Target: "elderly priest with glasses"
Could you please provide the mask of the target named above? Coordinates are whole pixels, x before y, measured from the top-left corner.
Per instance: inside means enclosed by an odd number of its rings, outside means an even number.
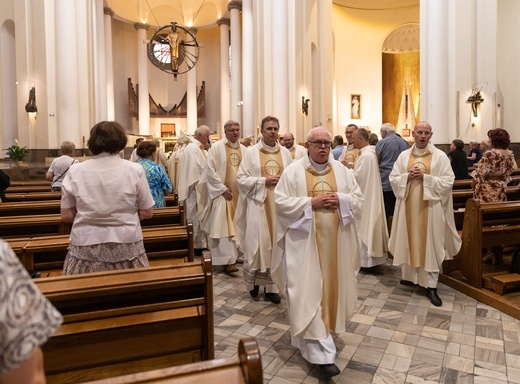
[[[357,296],[356,274],[360,263],[356,223],[360,219],[363,197],[352,170],[348,169],[339,162],[330,159],[331,133],[321,127],[312,128],[307,137],[308,155],[288,166],[283,173],[275,190],[275,201],[278,220],[276,235],[278,247],[273,256],[273,279],[280,288],[284,290],[288,303],[292,344],[300,349],[302,356],[311,363],[318,365],[322,376],[331,377],[341,373],[334,363],[336,350],[331,332],[344,332],[346,320],[354,313]]]

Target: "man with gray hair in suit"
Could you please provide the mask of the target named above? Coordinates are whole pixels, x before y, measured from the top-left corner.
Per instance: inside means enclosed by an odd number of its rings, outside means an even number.
[[[383,123],[380,131],[382,139],[376,143],[376,154],[378,159],[382,185],[385,208],[385,212],[387,219],[394,214],[396,199],[389,181],[389,176],[394,164],[400,153],[409,148],[409,144],[402,138],[395,133],[395,127],[389,123]]]

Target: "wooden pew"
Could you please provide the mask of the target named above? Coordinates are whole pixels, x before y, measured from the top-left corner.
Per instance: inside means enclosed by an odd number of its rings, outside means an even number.
[[[189,262],[194,261],[193,237],[193,229],[191,224],[184,226],[171,226],[143,228],[143,242],[150,264],[155,266]],[[50,235],[21,240],[17,239],[5,239],[8,243],[18,249],[18,256],[29,273],[41,272],[43,277],[60,275],[63,269],[63,265],[70,241],[69,235]]]
[[[472,189],[472,183],[473,179],[464,179],[462,180],[455,180],[453,185],[453,189]],[[509,186],[515,186],[519,184],[520,182],[520,175],[515,175],[511,177],[512,179],[508,185]]]
[[[10,183],[10,187],[31,186],[47,186],[50,191],[51,186],[51,182],[47,180],[41,179],[42,180],[37,180],[17,181],[11,181]]]
[[[473,190],[469,189],[452,189],[453,204],[453,208],[456,210],[465,207],[468,200],[473,197]],[[509,186],[507,189],[507,195],[508,201],[511,201],[520,199],[520,189],[516,186]]]
[[[50,184],[46,185],[32,185],[12,186],[8,187],[7,191],[10,193],[20,193],[41,192],[50,192],[51,188]]]
[[[11,202],[7,202],[0,204],[0,216],[4,217],[7,216],[13,216],[50,214],[56,214],[60,213],[61,200],[49,200],[47,201],[43,200],[41,201],[29,201]]]
[[[0,233],[2,238],[9,238],[23,236],[30,236],[34,237],[52,234],[70,234],[71,224],[62,222],[60,213],[53,214],[47,214],[12,216],[3,216],[0,222]],[[177,207],[164,207],[162,208],[154,208],[154,213],[153,218],[141,221],[141,226],[144,227],[164,225],[179,225],[185,221],[183,208]],[[5,203],[5,205],[10,204],[14,203]],[[0,205],[3,209],[4,204]]]
[[[176,265],[92,273],[35,280],[39,289],[64,316],[64,322],[43,346],[45,361],[45,370],[48,383],[76,383],[180,365],[214,358],[213,299],[211,258],[207,257],[200,262],[193,262]]]
[[[6,193],[6,202],[36,201],[47,200],[61,200],[61,192],[20,192],[14,193],[7,190]],[[178,206],[178,196],[175,194],[165,195],[166,206]]]
[[[477,288],[489,288],[500,294],[504,294],[507,289],[520,283],[520,274],[507,274],[508,265],[493,266],[486,274],[483,267],[482,256],[483,249],[489,249],[494,246],[515,246],[520,244],[520,201],[484,204],[479,203],[473,199],[469,199],[466,205],[462,230],[462,248],[454,260],[444,262],[443,267],[444,273],[449,274],[455,271],[459,271],[470,285]]]
[[[9,202],[0,204],[0,217],[20,216],[29,215],[37,215],[60,214],[60,200],[50,200],[48,201],[35,201]],[[178,224],[185,223],[184,208],[177,206],[167,206],[169,207],[158,208],[154,208],[154,216],[150,219],[141,221],[141,226],[152,226]]]
[[[4,238],[27,236],[39,236],[53,234],[69,234],[70,230],[71,224],[62,222],[60,214],[45,214],[43,215],[35,215],[13,216],[3,217],[0,221],[0,236]]]
[[[173,383],[180,384],[203,383],[242,384],[263,384],[263,376],[260,352],[258,344],[254,338],[244,338],[239,341],[238,348],[238,356],[230,358],[217,359],[195,363],[159,370],[150,371],[137,374],[128,375],[92,382],[84,383],[87,384],[142,384],[147,383],[162,384]]]
[[[29,193],[25,192],[21,193],[12,193],[6,190],[6,202],[34,201],[49,200],[61,200],[61,192],[33,192]]]

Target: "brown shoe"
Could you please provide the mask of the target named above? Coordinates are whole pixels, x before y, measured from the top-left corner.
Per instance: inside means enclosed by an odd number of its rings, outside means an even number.
[[[225,266],[224,265],[224,269],[225,273],[229,274],[234,273],[239,271],[239,269],[233,264],[229,264]]]

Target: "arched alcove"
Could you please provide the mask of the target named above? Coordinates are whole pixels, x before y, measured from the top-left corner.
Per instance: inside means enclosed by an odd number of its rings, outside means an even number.
[[[399,126],[401,106],[405,94],[411,110],[406,111],[410,117],[412,112],[417,120],[419,116],[420,74],[420,31],[419,24],[415,23],[411,23],[402,25],[395,29],[388,35],[383,43],[382,50],[382,69],[383,121],[392,123],[397,127],[397,131],[401,134],[404,127]],[[400,117],[402,122],[403,116]],[[414,127],[407,127],[411,129]]]
[[[13,145],[18,136],[17,110],[16,103],[17,98],[16,79],[15,29],[13,20],[6,20],[0,28],[0,57],[2,61],[0,67],[0,132],[4,132],[0,136],[0,149]]]

